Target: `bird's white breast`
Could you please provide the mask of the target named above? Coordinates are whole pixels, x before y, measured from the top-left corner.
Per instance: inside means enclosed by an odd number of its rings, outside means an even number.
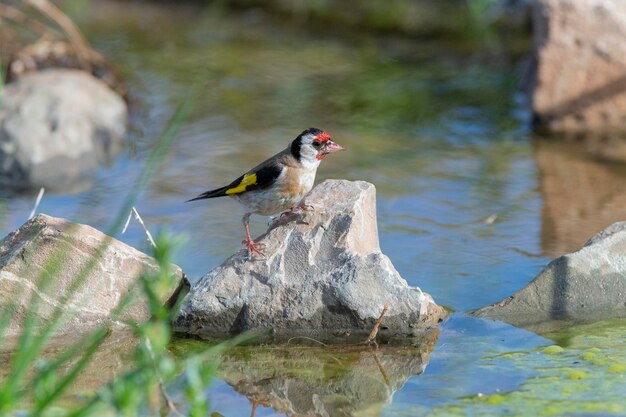
[[[311,190],[314,184],[315,179],[316,175],[316,169],[303,169],[302,173],[299,177],[299,183],[303,190],[305,195]]]

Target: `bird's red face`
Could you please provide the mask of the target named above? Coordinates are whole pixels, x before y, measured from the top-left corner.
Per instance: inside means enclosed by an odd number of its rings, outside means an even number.
[[[327,132],[323,131],[313,139],[312,145],[317,151],[316,159],[321,160],[330,153],[337,152],[345,149],[342,146],[332,141],[331,137]]]

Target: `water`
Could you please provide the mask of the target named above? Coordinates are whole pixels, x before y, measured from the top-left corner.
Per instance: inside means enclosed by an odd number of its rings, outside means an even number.
[[[442,327],[436,346],[423,359],[424,370],[398,374],[395,353],[381,352],[393,383],[383,386],[381,401],[354,406],[365,392],[335,389],[334,405],[342,394],[351,414],[396,416],[427,413],[471,396],[516,390],[538,372],[535,366],[523,367],[501,359],[495,365],[489,357],[551,344],[550,340],[521,329],[466,316],[461,312],[495,302],[525,285],[554,257],[577,248],[592,234],[616,220],[625,218],[626,173],[623,165],[606,162],[580,148],[533,138],[529,131],[527,106],[516,90],[520,75],[514,58],[492,44],[487,52],[469,53],[455,44],[340,34],[302,25],[289,25],[254,12],[232,16],[216,10],[176,5],[99,2],[72,11],[96,48],[111,57],[128,82],[132,97],[132,124],[127,147],[112,166],[102,168],[94,176],[91,187],[75,194],[46,194],[39,210],[106,230],[137,177],[169,117],[184,98],[199,91],[198,103],[165,161],[141,195],[137,207],[151,231],[168,230],[187,237],[176,260],[193,282],[239,248],[243,232],[240,208],[229,199],[183,204],[198,193],[227,183],[258,162],[280,150],[302,130],[312,126],[325,129],[349,151],[326,158],[318,173],[318,182],[328,177],[370,181],[377,186],[380,245],[406,280],[432,294],[437,302],[457,311]],[[207,391],[215,410],[227,416],[249,413],[255,402],[252,394],[234,382],[236,372],[223,365],[218,381]],[[311,380],[292,375],[299,361],[278,359],[270,353],[261,361],[232,359],[241,372],[271,369],[274,387],[290,383],[312,384]],[[0,197],[2,229],[8,233],[23,223],[30,211],[34,195]],[[338,373],[371,373],[373,364],[365,353],[349,353]],[[291,403],[264,396],[255,411],[258,417],[285,413]],[[143,230],[135,223],[121,239],[135,247],[147,249]],[[256,218],[252,223],[253,235],[262,233],[266,219]],[[321,387],[332,385],[333,373],[315,382]],[[314,366],[329,367],[324,360]]]

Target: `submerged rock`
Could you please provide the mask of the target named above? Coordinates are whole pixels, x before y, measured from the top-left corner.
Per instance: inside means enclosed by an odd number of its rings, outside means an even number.
[[[551,262],[542,273],[524,288],[502,301],[475,311],[474,315],[498,319],[522,327],[536,327],[547,322],[585,322],[618,317],[626,317],[626,222],[618,222],[592,237],[579,251],[562,256]]]
[[[624,71],[626,64],[626,3],[622,0],[538,0],[534,12],[534,24],[536,67],[535,80],[532,93],[532,105],[536,127],[556,131],[625,130],[626,104],[626,75]]]
[[[377,228],[375,187],[370,183],[329,180],[316,187],[304,201],[315,209],[300,215],[290,215],[273,225],[258,241],[265,244],[266,258],[247,259],[247,252],[243,250],[227,259],[223,264],[210,272],[194,285],[183,303],[182,310],[175,324],[175,330],[191,335],[208,336],[255,329],[272,329],[276,334],[311,333],[325,334],[341,332],[369,333],[386,303],[390,306],[383,320],[383,334],[410,334],[418,329],[434,325],[446,314],[443,308],[434,303],[432,297],[418,288],[410,287],[394,268],[390,260],[380,251]]]
[[[149,309],[141,291],[139,274],[157,272],[158,265],[153,258],[86,225],[72,223],[66,220],[40,214],[0,241],[0,311],[9,307],[13,312],[6,337],[19,333],[27,314],[33,314],[40,324],[45,324],[54,314],[57,309],[68,316],[68,321],[59,329],[58,334],[86,331],[110,319],[114,310],[129,291],[137,292],[136,299],[116,319],[117,323],[146,321],[149,317]],[[188,284],[180,268],[172,264],[173,286],[160,294],[163,304],[173,302],[182,287]]]
[[[101,81],[82,71],[65,69],[51,69],[24,75],[15,82],[6,85],[0,97],[0,185],[18,189],[45,187],[55,189],[65,189],[84,181],[85,175],[101,164],[108,162],[122,146],[127,120],[127,107],[124,101]]]

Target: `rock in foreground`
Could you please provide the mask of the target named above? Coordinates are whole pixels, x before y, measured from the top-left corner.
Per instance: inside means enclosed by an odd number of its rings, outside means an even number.
[[[626,63],[626,3],[622,0],[539,0],[536,4],[534,18],[535,51],[537,66],[532,96],[534,119],[537,127],[554,131],[625,130],[626,104],[626,78],[624,70]]]
[[[576,252],[562,256],[551,262],[543,272],[524,288],[513,295],[497,303],[480,309],[473,313],[478,316],[493,318],[507,322],[520,327],[539,327],[540,324],[553,321],[578,321],[582,322],[626,316],[626,222],[620,222],[612,225],[592,238],[586,245]]]
[[[255,329],[271,329],[277,334],[305,334],[369,333],[387,302],[389,307],[383,321],[383,334],[411,334],[417,329],[434,325],[446,314],[444,309],[435,304],[431,296],[417,288],[410,287],[380,250],[377,231],[375,187],[370,183],[329,180],[316,187],[306,199],[306,204],[313,206],[315,211],[291,215],[274,225],[258,241],[265,243],[266,258],[248,260],[246,251],[241,251],[227,259],[223,264],[210,272],[194,285],[184,302],[181,313],[175,324],[175,330],[188,334],[208,337]]]
[[[1,95],[0,116],[0,186],[22,189],[43,187],[55,189],[74,187],[85,181],[85,175],[103,163],[110,161],[113,155],[121,148],[126,128],[127,108],[122,98],[112,91],[101,81],[82,71],[63,69],[51,69],[45,71],[30,73],[7,85]]]
[[[59,334],[86,331],[110,319],[113,311],[128,291],[140,290],[139,275],[143,272],[156,272],[158,267],[154,259],[123,243],[107,236],[92,227],[45,215],[39,215],[0,241],[0,307],[14,309],[8,332],[8,336],[18,334],[28,312],[34,312],[37,319],[43,324],[53,315],[56,308],[69,315],[69,321],[59,330]],[[118,322],[132,322],[145,321],[150,317],[146,299],[140,296],[117,318]],[[162,294],[162,303],[170,303],[187,281],[179,267],[173,265],[172,269],[175,285]],[[77,288],[72,297],[65,299],[71,286]],[[34,310],[28,305],[32,297],[37,305]]]

